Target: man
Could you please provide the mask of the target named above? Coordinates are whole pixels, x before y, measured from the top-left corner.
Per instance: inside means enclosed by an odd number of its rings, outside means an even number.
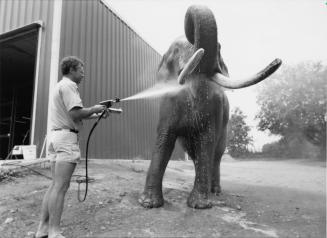
[[[43,199],[41,211],[41,220],[35,237],[64,238],[60,229],[60,222],[63,209],[65,195],[69,187],[71,178],[77,163],[80,161],[80,150],[78,142],[78,135],[81,128],[83,119],[96,118],[102,111],[106,109],[104,105],[95,105],[88,108],[84,108],[78,90],[78,86],[84,78],[84,65],[81,60],[72,56],[62,58],[61,65],[61,69],[63,76],[62,80],[58,82],[54,89],[50,104],[50,113],[51,133],[49,139],[48,155],[51,161],[52,184],[50,186]]]

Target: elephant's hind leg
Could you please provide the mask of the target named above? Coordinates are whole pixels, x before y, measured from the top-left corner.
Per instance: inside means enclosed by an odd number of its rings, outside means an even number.
[[[165,130],[158,134],[155,147],[149,169],[147,174],[145,187],[143,193],[138,200],[140,204],[144,207],[148,208],[152,208],[161,207],[164,203],[162,191],[162,182],[164,173],[169,160],[175,145],[176,138],[175,134]]]
[[[195,154],[195,158],[193,159],[195,167],[195,180],[193,189],[190,194],[187,202],[188,206],[193,208],[202,209],[211,208],[212,206],[211,202],[209,201],[209,197],[211,181],[211,165],[210,161],[211,161],[213,154],[212,152],[213,150],[211,142],[203,142],[207,140],[199,139],[199,143],[196,143]]]

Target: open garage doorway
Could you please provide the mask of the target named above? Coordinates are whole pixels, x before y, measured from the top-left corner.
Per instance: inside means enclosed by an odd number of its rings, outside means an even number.
[[[33,102],[35,79],[36,62],[38,39],[38,27],[32,26],[23,28],[0,35],[0,159],[7,158],[15,145],[28,145],[31,141],[31,131],[33,108]]]

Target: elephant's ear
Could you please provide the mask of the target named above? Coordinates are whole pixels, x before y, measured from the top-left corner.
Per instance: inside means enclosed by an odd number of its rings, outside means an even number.
[[[218,41],[217,54],[217,65],[215,67],[215,72],[223,74],[224,76],[229,77],[228,69],[222,57],[220,52],[221,46],[219,42]]]
[[[177,66],[178,66],[178,48],[174,47],[174,44],[173,46],[169,48],[169,49],[162,57],[157,69],[158,75],[159,76],[161,76],[157,78],[164,78],[169,79],[177,75],[178,70],[179,70]]]

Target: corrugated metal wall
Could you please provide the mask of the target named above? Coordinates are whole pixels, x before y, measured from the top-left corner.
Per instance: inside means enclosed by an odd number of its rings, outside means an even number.
[[[79,88],[85,106],[91,106],[102,100],[116,97],[125,98],[154,85],[157,66],[160,60],[161,56],[127,25],[99,0],[85,0],[81,1],[64,1],[61,38],[60,58],[69,55],[74,55],[82,59],[85,63],[86,78]],[[158,100],[138,100],[123,102],[118,104],[124,111],[121,115],[113,114],[106,120],[101,121],[94,133],[91,141],[90,154],[91,158],[132,158],[138,156],[145,158],[150,158],[155,139],[158,116]],[[92,123],[88,121],[84,125],[84,131],[82,135],[81,146],[85,147],[86,139]]]
[[[40,20],[44,23],[44,28],[42,33],[39,72],[39,78],[37,92],[37,99],[35,107],[36,107],[35,136],[33,144],[36,144],[40,151],[46,132],[47,120],[47,113],[49,86],[49,66],[50,68],[49,60],[51,57],[51,39],[53,12],[53,0],[0,0],[0,34],[7,32],[31,23]]]

